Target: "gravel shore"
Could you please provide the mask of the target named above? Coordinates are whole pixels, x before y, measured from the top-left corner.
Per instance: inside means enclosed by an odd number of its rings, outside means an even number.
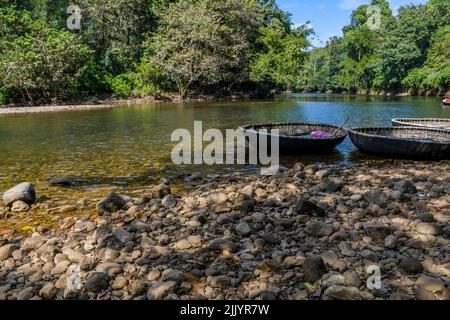
[[[32,229],[28,237],[0,238],[0,299],[17,300],[38,299],[134,299],[139,300],[182,299],[351,300],[393,299],[450,300],[450,161],[432,163],[405,163],[370,166],[365,163],[349,166],[320,164],[305,166],[298,164],[270,178],[256,175],[228,177],[195,174],[184,181],[195,189],[185,196],[172,194],[169,181],[163,178],[159,184],[137,199],[112,193],[96,204],[97,213],[77,219],[70,217],[59,220],[56,230]],[[3,194],[3,200],[9,204],[2,209],[4,214],[14,215],[14,211],[27,210],[39,191],[27,183]],[[377,287],[377,270],[381,276]]]
[[[73,105],[51,106],[47,106],[25,107],[0,107],[0,114],[19,114],[40,113],[54,112],[73,111],[77,111],[99,109],[111,108],[121,105],[119,104],[97,104],[93,105]]]

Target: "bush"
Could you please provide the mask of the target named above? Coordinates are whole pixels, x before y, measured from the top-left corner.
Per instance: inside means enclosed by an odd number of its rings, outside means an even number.
[[[418,68],[411,70],[407,76],[402,80],[402,87],[405,89],[412,89],[414,90],[423,89],[423,83],[428,73],[432,70],[428,70],[427,68]]]
[[[105,73],[101,70],[99,66],[93,59],[88,61],[80,72],[77,78],[75,86],[77,91],[89,95],[94,95],[100,92],[111,92],[112,90],[107,78],[105,77]]]
[[[111,79],[111,88],[115,97],[120,98],[131,98],[142,97],[146,96],[153,95],[157,92],[156,87],[151,83],[143,81],[141,74],[133,72],[126,72],[128,73],[121,74]]]
[[[127,98],[131,97],[134,85],[134,74],[130,73],[125,73],[112,78],[111,84],[111,88],[113,91],[115,97],[120,98]]]

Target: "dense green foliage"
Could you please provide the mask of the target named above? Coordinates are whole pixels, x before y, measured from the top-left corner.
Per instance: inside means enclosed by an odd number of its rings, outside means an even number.
[[[425,5],[416,6],[412,5],[400,8],[398,16],[393,16],[387,0],[373,0],[371,4],[381,7],[381,24],[379,29],[373,30],[368,27],[368,6],[363,5],[353,12],[350,24],[343,29],[344,37],[331,39],[324,48],[317,48],[310,52],[309,59],[305,66],[300,88],[307,91],[360,92],[394,92],[409,91],[414,94],[421,93],[444,93],[450,88],[450,45],[449,40],[450,2],[446,0],[431,0]]]
[[[289,15],[281,10],[273,0],[120,0],[106,2],[99,0],[80,0],[75,3],[82,9],[81,29],[71,31],[66,27],[67,8],[72,2],[60,0],[18,0],[14,1],[0,0],[0,103],[44,103],[78,99],[89,96],[111,94],[118,98],[142,97],[156,94],[161,91],[177,91],[183,98],[190,94],[213,93],[229,94],[236,91],[284,89],[292,84],[304,61],[309,44],[307,38],[310,31],[302,28],[293,29]],[[275,36],[277,43],[272,42],[270,38]]]
[[[398,15],[394,16],[386,0],[371,0],[381,11],[380,28],[374,29],[370,27],[373,17],[370,6],[363,5],[352,13],[349,24],[343,28],[343,37],[331,38],[325,47],[312,49],[308,40],[313,31],[306,25],[294,28],[289,14],[281,10],[274,0],[119,0],[107,2],[100,0],[0,0],[0,104],[16,103],[35,104],[78,100],[93,96],[124,98],[153,96],[163,92],[178,92],[181,97],[203,94],[263,93],[286,90],[349,92],[381,92],[409,90],[414,93],[425,92],[439,93],[448,90],[450,78],[450,2],[446,0],[431,0],[425,5],[401,7]],[[81,30],[68,30],[66,22],[69,16],[66,8],[74,2],[82,9]]]
[[[0,75],[1,93],[2,99],[12,99],[16,101],[27,101],[31,103],[37,100],[50,101],[69,98],[75,93],[77,84],[77,77],[84,67],[91,53],[90,49],[79,41],[75,35],[67,31],[58,31],[43,24],[41,20],[33,20],[28,13],[20,14],[12,9],[0,10],[0,24],[2,25],[0,41]]]

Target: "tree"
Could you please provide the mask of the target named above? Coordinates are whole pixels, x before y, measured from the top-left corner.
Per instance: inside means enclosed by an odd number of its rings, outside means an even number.
[[[261,37],[258,41],[262,44],[263,50],[257,54],[254,62],[251,67],[251,79],[257,81],[270,81],[285,88],[291,89],[295,83],[299,81],[299,76],[302,71],[302,67],[307,55],[306,50],[310,45],[307,39],[311,32],[307,26],[303,26],[296,28],[289,32],[286,31],[282,22],[275,18],[268,26],[260,28]]]
[[[82,11],[83,18],[82,33],[83,39],[95,52],[96,58],[102,68],[102,72],[111,74],[112,76],[131,70],[134,62],[139,60],[143,51],[141,45],[147,33],[155,30],[157,26],[156,12],[166,5],[170,1],[162,0],[118,0],[105,2],[101,0],[80,0],[78,3]]]
[[[212,0],[199,0],[193,1],[181,0],[170,5],[160,16],[160,24],[156,34],[147,41],[147,46],[152,48],[149,61],[153,63],[175,82],[181,97],[185,97],[188,90],[195,84],[201,86],[208,86],[220,83],[227,83],[231,85],[242,82],[248,79],[248,69],[250,56],[257,36],[257,31],[261,23],[261,19],[256,1],[228,0],[224,1]]]
[[[440,91],[445,92],[450,86],[450,26],[440,28],[433,37],[431,46],[427,54],[427,58],[423,67],[412,69],[403,80],[402,84],[405,88],[415,90],[432,90],[436,92]]]
[[[272,21],[276,19],[281,23],[285,30],[285,32],[290,32],[292,23],[290,14],[280,9],[275,0],[259,0],[259,5],[261,13],[262,13],[264,26],[269,26]]]
[[[1,43],[0,60],[0,86],[2,94],[11,100],[25,103],[46,102],[70,98],[76,79],[90,55],[90,51],[88,47],[80,43],[79,37],[67,31],[61,31],[48,27],[40,20],[32,20],[29,14],[20,15],[19,20],[16,10],[12,8],[0,9],[0,21],[17,21],[19,27],[15,36],[3,38]]]
[[[416,6],[409,6],[400,8],[399,14],[392,29],[388,31],[384,42],[381,47],[380,53],[381,59],[381,69],[382,74],[378,77],[377,86],[382,89],[387,89],[391,88],[397,90],[401,89],[401,82],[411,69],[419,67],[424,63],[426,56],[426,51],[429,46],[430,39],[429,35],[433,33],[426,13],[426,9],[424,5]]]

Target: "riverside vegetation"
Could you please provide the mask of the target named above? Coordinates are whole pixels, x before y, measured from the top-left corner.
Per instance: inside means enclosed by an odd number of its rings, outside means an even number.
[[[43,209],[56,222],[50,227],[38,225],[25,229],[26,235],[5,232],[0,239],[0,299],[18,300],[37,299],[278,299],[393,299],[446,300],[450,298],[449,224],[450,210],[450,164],[446,161],[429,163],[390,161],[375,163],[367,161],[350,165],[314,164],[306,166],[299,163],[272,176],[227,174],[223,175],[204,175],[197,173],[186,176],[182,184],[190,187],[190,192],[180,194],[172,188],[168,179],[161,178],[160,183],[134,198],[115,193],[105,194],[103,199],[96,203],[86,200],[60,207],[52,207],[52,198],[42,199],[31,183],[22,183],[3,193],[2,213],[6,218],[21,214],[32,215]],[[366,283],[369,276],[365,268],[376,265],[381,270],[381,288],[369,288]],[[57,180],[50,182],[62,189],[71,187],[69,181]]]
[[[370,3],[381,8],[381,27],[377,30],[370,30],[366,22],[371,18],[365,4],[352,12],[350,24],[345,26],[343,37],[330,39],[324,48],[312,48],[309,40],[314,31],[307,24],[294,28],[289,14],[281,10],[274,0],[130,0],[120,0],[106,3],[98,0],[80,0],[76,2],[82,10],[81,30],[69,31],[66,25],[68,1],[62,0],[12,1],[0,0],[0,104],[39,104],[92,101],[112,96],[116,99],[152,97],[158,99],[166,92],[177,92],[182,98],[207,95],[224,96],[235,95],[264,96],[273,92],[287,90],[313,91],[397,93],[407,91],[413,94],[443,94],[449,89],[450,73],[450,3],[446,0],[429,0],[426,4],[405,6],[394,16],[386,0],[374,0]]]

